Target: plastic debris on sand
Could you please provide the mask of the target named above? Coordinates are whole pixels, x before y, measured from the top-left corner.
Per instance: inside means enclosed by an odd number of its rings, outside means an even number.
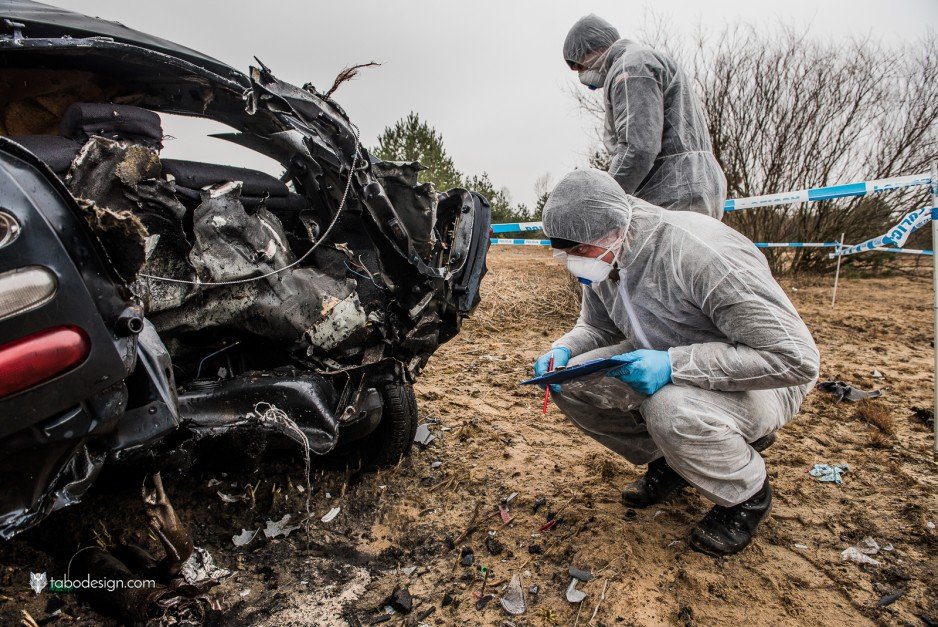
[[[833,465],[825,464],[815,464],[813,468],[808,473],[820,482],[832,482],[839,485],[843,482],[842,475],[848,472],[849,468],[848,464],[837,464]]]
[[[881,550],[889,552],[893,550],[892,545],[887,545],[883,547],[874,539],[870,537],[865,537],[860,543],[844,550],[841,554],[841,561],[851,561],[860,564],[865,564],[875,566],[879,566],[881,562],[869,556],[878,554]]]
[[[507,613],[514,615],[519,615],[524,613],[526,608],[520,578],[516,573],[512,578],[504,594],[501,598],[501,604]]]

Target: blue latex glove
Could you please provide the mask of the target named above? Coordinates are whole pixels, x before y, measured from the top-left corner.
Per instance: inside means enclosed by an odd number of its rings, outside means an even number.
[[[558,347],[552,349],[538,358],[534,364],[534,370],[535,376],[541,376],[549,372],[549,367],[551,356],[554,360],[553,367],[555,369],[565,367],[569,361],[571,356],[570,350],[565,347]],[[550,384],[551,392],[559,392],[560,388],[559,384]],[[543,385],[540,385],[541,389],[545,389]]]
[[[663,387],[671,382],[671,375],[672,369],[668,351],[647,350],[643,349],[612,357],[617,361],[621,361],[625,364],[608,372],[607,376],[614,377],[627,384],[640,393],[650,396]]]

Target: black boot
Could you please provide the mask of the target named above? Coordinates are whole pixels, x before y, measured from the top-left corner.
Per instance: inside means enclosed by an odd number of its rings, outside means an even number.
[[[673,493],[688,484],[685,480],[672,469],[663,457],[650,463],[644,475],[626,487],[622,492],[622,501],[627,505],[634,508],[644,508],[662,502]]]
[[[718,557],[737,553],[749,545],[760,523],[768,516],[772,502],[772,491],[767,477],[761,490],[747,501],[731,507],[715,505],[693,530],[690,537],[690,543],[692,547],[704,553]]]
[[[762,452],[774,444],[776,440],[776,435],[774,431],[766,435],[749,444],[758,452]]]

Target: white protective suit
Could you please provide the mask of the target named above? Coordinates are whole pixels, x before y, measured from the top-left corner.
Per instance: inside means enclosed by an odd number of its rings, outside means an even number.
[[[726,179],[714,155],[704,109],[690,81],[671,56],[626,39],[618,39],[618,32],[607,22],[593,14],[580,19],[570,31],[564,43],[564,56],[569,64],[587,66],[587,71],[602,81],[605,109],[603,141],[612,158],[609,171],[626,193],[666,209],[699,212],[721,220],[727,192]]]
[[[585,243],[594,242],[618,230],[626,236],[615,271],[609,279],[584,287],[581,314],[574,328],[553,344],[567,347],[574,357],[569,364],[643,348],[669,351],[673,381],[648,398],[639,395],[626,384],[606,376],[564,385],[553,397],[558,407],[587,434],[636,464],[645,464],[663,455],[674,470],[718,505],[731,506],[747,500],[761,489],[766,476],[763,459],[747,444],[780,428],[792,418],[818,378],[819,354],[810,332],[771,273],[763,255],[746,237],[712,218],[698,214],[676,214],[628,196],[608,174],[597,170],[577,170],[565,176],[551,194],[542,213],[546,236]]]

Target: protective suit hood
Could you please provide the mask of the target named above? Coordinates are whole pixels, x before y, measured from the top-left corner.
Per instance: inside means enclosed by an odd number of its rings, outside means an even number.
[[[550,194],[545,204],[542,217],[544,231],[547,237],[562,239],[583,243],[593,243],[615,232],[626,238],[632,218],[634,202],[608,173],[591,168],[571,171],[561,179]]]
[[[581,64],[584,58],[595,52],[607,49],[619,39],[619,33],[610,23],[594,14],[590,14],[577,21],[567,34],[563,47],[563,55],[568,64]]]

